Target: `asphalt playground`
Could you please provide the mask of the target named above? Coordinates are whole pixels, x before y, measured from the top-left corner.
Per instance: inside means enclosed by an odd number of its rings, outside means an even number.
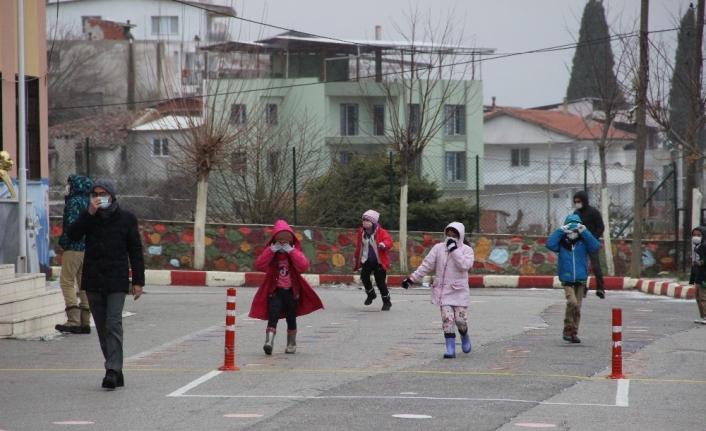
[[[255,288],[237,288],[235,363],[240,371],[217,371],[223,364],[227,289],[212,287],[146,286],[141,300],[127,299],[125,309],[125,387],[112,391],[101,390],[102,358],[95,333],[88,335],[58,335],[32,339],[0,339],[0,431],[85,430],[492,430],[513,431],[530,430],[703,430],[706,395],[706,326],[693,323],[697,315],[695,302],[632,291],[608,291],[606,300],[597,299],[592,290],[584,302],[579,344],[566,343],[561,337],[565,301],[562,289],[472,289],[469,316],[472,351],[464,355],[457,338],[457,359],[442,359],[445,348],[438,308],[429,303],[429,289],[392,289],[392,310],[382,313],[379,297],[371,306],[362,305],[366,295],[355,285],[336,284],[316,287],[327,309],[298,318],[297,354],[285,354],[286,324],[280,320],[273,356],[263,355],[266,322],[246,318]],[[623,373],[627,379],[611,379],[612,309],[622,309]]]

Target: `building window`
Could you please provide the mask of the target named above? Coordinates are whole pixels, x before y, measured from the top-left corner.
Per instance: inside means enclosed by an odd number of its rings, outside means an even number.
[[[276,104],[267,104],[266,107],[266,121],[267,125],[277,125],[278,123],[278,105]]]
[[[346,166],[350,166],[354,156],[354,152],[350,152],[342,151],[343,152],[339,152],[339,158],[341,165]]]
[[[270,152],[267,156],[267,170],[270,174],[274,174],[276,173],[278,168],[278,164],[279,152]]]
[[[165,157],[169,156],[168,145],[168,141],[169,140],[165,139],[156,138],[152,140],[152,155],[156,157]]]
[[[231,154],[231,167],[234,174],[242,176],[246,174],[247,170],[246,166],[247,158],[245,152],[236,152]]]
[[[178,16],[151,16],[152,35],[178,35]]]
[[[511,149],[511,166],[515,167],[518,166],[529,166],[529,148],[524,148],[520,149]]]
[[[450,136],[456,136],[465,135],[465,120],[466,118],[464,105],[445,105],[445,116],[446,120],[445,129],[445,135]]]
[[[420,104],[408,104],[407,108],[407,112],[408,130],[411,135],[415,135],[419,134],[420,130]]]
[[[28,170],[27,175],[27,179],[32,180],[41,180],[41,154],[40,131],[40,120],[39,79],[33,77],[25,76],[26,124],[26,144],[27,164]],[[18,107],[19,85],[15,82],[15,110],[16,118],[15,131],[19,137],[19,116]],[[18,145],[16,154],[19,154],[19,139],[17,145]]]
[[[231,107],[230,120],[230,124],[238,126],[243,126],[246,122],[246,105],[242,104],[232,104]]]
[[[466,161],[465,152],[446,152],[446,182],[450,183],[455,182],[466,182]]]
[[[340,104],[341,128],[341,136],[358,136],[358,104]]]
[[[374,120],[373,129],[373,134],[376,136],[385,136],[385,109],[384,105],[373,105],[373,122]]]

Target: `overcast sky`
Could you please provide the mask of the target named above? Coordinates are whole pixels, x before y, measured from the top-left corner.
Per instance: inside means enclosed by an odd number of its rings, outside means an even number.
[[[467,45],[497,49],[498,53],[518,53],[572,43],[577,39],[580,18],[585,4],[585,0],[391,0],[264,0],[256,2],[237,0],[232,3],[240,17],[322,36],[347,39],[373,39],[375,25],[382,25],[383,39],[400,39],[394,29],[393,22],[405,24],[404,11],[410,9],[410,5],[418,5],[420,10],[427,11],[430,7],[446,16],[448,11],[455,8],[455,15],[463,26]],[[561,102],[566,92],[574,49],[548,53],[528,54],[485,62],[482,68],[484,103],[490,105],[492,96],[496,96],[496,103],[527,108]],[[690,2],[685,0],[650,0],[649,25],[651,30],[675,28]],[[604,0],[609,22],[621,29],[638,28],[640,0]],[[248,25],[243,28],[243,39],[249,40],[281,33],[280,29]],[[675,31],[663,34],[672,40],[676,37]],[[213,3],[227,4],[228,0],[217,0]]]

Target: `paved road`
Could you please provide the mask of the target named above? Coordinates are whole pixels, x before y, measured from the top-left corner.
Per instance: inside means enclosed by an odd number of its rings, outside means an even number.
[[[214,372],[222,364],[226,293],[224,288],[162,287],[148,286],[139,302],[128,299],[125,310],[135,314],[125,317],[126,387],[110,393],[101,389],[102,359],[95,334],[58,336],[44,341],[0,340],[0,431],[35,430],[427,430],[448,429],[516,431],[525,429],[578,430],[702,430],[704,426],[706,327],[692,323],[697,314],[694,302],[628,292],[610,292],[603,302],[591,294],[584,303],[580,346],[561,340],[564,305],[563,290],[473,289],[470,313],[471,353],[452,360],[442,358],[445,348],[438,309],[430,304],[428,290],[392,290],[393,310],[381,313],[379,299],[369,307],[363,306],[364,293],[352,286],[317,287],[327,309],[299,318],[298,352],[285,356],[285,323],[281,320],[273,356],[263,355],[265,322],[246,318],[254,288],[238,289],[236,360],[241,372]],[[611,308],[623,309],[624,370],[629,380],[606,380],[611,371]]]

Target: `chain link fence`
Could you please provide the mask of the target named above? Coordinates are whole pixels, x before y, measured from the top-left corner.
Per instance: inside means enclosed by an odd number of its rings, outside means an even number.
[[[426,156],[412,166],[410,175],[425,176],[434,183],[446,199],[463,199],[473,206],[479,205],[477,226],[468,226],[468,231],[487,234],[547,235],[563,222],[564,218],[574,210],[572,197],[577,191],[587,190],[590,204],[600,209],[601,197],[601,170],[598,164],[563,159],[541,160],[525,160],[521,154],[512,158],[466,157],[464,153],[447,152],[444,156]],[[50,213],[54,216],[62,215],[65,180],[72,172],[94,179],[107,177],[115,181],[120,204],[142,220],[193,221],[196,203],[196,177],[173,162],[169,140],[158,138],[124,139],[108,138],[52,138],[50,146]],[[674,163],[645,167],[645,195],[648,201],[643,208],[644,230],[643,238],[671,239],[679,226]],[[247,223],[253,221],[232,197],[232,189],[223,186],[235,181],[218,180],[226,174],[251,175],[254,159],[239,152],[211,174],[208,222]],[[606,168],[611,238],[630,237],[633,212],[634,166],[615,164]],[[278,213],[267,216],[296,219],[294,184],[298,187],[299,199],[304,199],[301,173],[313,174],[305,168],[309,155],[293,163],[291,154],[283,153],[276,158],[270,153],[263,157],[267,165],[277,163],[277,171],[289,177],[284,190],[275,194],[280,200]],[[394,214],[391,207],[380,209],[381,215],[394,218],[387,225],[394,228],[398,214]],[[392,204],[399,201],[398,193],[389,193]],[[393,187],[391,180],[389,185],[379,185],[375,187]]]

